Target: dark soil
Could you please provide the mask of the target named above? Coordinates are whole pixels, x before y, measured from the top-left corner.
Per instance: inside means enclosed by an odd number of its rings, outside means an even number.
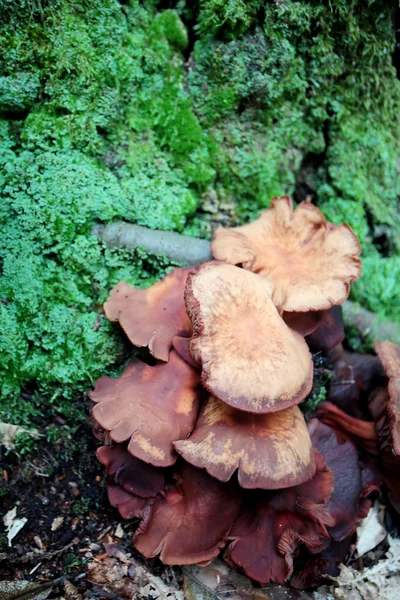
[[[9,548],[4,522],[0,518],[0,581],[30,581],[40,583],[59,581],[53,588],[49,598],[65,597],[64,578],[73,584],[81,598],[109,598],[132,597],[135,587],[132,565],[145,563],[132,546],[131,540],[137,523],[133,521],[123,522],[116,511],[109,505],[106,493],[104,467],[97,461],[95,453],[100,443],[94,438],[90,420],[79,428],[76,439],[53,445],[46,441],[41,441],[37,450],[26,457],[0,449],[0,512],[1,516],[17,506],[17,518],[26,518],[27,522],[13,540]],[[109,555],[116,553],[128,559],[132,584],[125,594],[109,585],[102,586],[92,582],[90,565],[101,564],[104,559],[121,562],[107,557],[107,548]],[[163,566],[158,560],[146,561],[146,569],[169,583],[181,584],[180,572]],[[122,540],[114,534],[121,534],[120,522],[123,528]],[[133,597],[142,599],[138,593]]]

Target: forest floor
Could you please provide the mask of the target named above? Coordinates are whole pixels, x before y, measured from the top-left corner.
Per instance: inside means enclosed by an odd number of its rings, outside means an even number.
[[[73,439],[55,445],[41,439],[36,452],[21,457],[11,450],[0,455],[0,511],[4,515],[16,508],[14,519],[15,527],[22,520],[26,520],[19,532],[9,542],[4,522],[0,519],[0,581],[19,582],[31,582],[43,586],[29,598],[38,598],[39,592],[50,598],[129,598],[152,600],[161,596],[153,588],[164,583],[172,591],[182,589],[182,577],[178,571],[164,566],[157,560],[144,562],[131,544],[135,521],[121,522],[118,512],[109,505],[106,494],[104,468],[96,459],[95,450],[100,443],[94,438],[89,420],[80,426]],[[41,429],[52,425],[54,423],[42,423]],[[5,591],[0,588],[0,599]]]
[[[43,438],[35,452],[22,457],[13,451],[3,452],[0,458],[0,507],[2,514],[11,514],[11,527],[22,528],[14,535],[0,520],[0,599],[43,600],[47,598],[64,598],[68,600],[81,600],[87,598],[150,600],[278,600],[307,600],[315,597],[313,593],[296,591],[288,586],[254,586],[247,578],[233,574],[223,562],[216,561],[205,576],[206,582],[210,576],[219,582],[226,576],[229,584],[222,583],[217,591],[204,588],[204,581],[199,582],[196,567],[185,569],[166,567],[157,559],[145,561],[133,547],[131,541],[136,525],[135,521],[122,521],[117,512],[109,506],[106,494],[104,468],[96,459],[95,451],[99,443],[94,436],[89,418],[75,433],[72,439],[53,444]],[[373,564],[383,557],[388,546],[385,540],[362,561],[349,559],[348,564],[355,568]],[[81,398],[82,407],[89,413],[90,404]],[[42,422],[41,429],[52,427],[56,423]],[[14,582],[10,591],[4,582]],[[65,426],[60,422],[57,427]]]

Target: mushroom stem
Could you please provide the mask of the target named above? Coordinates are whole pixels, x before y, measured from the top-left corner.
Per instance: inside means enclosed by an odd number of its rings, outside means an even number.
[[[100,238],[109,246],[133,248],[141,245],[147,252],[164,255],[172,261],[183,264],[196,265],[211,259],[210,241],[187,236],[175,232],[155,230],[125,222],[115,222],[104,225],[98,224],[93,227],[92,234]],[[354,327],[363,337],[372,338],[376,340],[389,340],[400,344],[400,324],[388,321],[380,321],[377,315],[350,301],[346,301],[343,306],[344,310],[345,321]]]

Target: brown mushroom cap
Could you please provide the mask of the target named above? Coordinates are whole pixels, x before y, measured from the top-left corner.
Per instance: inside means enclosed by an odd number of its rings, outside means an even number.
[[[242,568],[248,576],[262,583],[276,582],[283,583],[290,576],[293,566],[293,556],[300,545],[304,544],[314,552],[320,551],[327,544],[329,537],[325,526],[335,524],[335,520],[327,509],[327,503],[333,489],[333,474],[326,467],[321,455],[315,450],[317,469],[314,477],[307,483],[280,491],[272,492],[255,492],[248,496],[239,516],[234,525],[229,536],[231,543],[227,550],[228,561]]]
[[[327,309],[334,305],[341,304],[348,297],[351,283],[361,276],[361,262],[358,257],[361,251],[359,241],[348,225],[335,226],[327,222],[322,212],[311,203],[302,202],[294,212],[291,198],[287,196],[271,200],[271,208],[264,210],[259,218],[252,223],[232,229],[219,228],[215,231],[211,247],[212,254],[218,260],[224,260],[232,264],[240,264],[245,268],[266,278],[274,283],[273,300],[275,305],[284,311],[302,311]]]
[[[164,564],[177,565],[207,562],[216,556],[224,544],[241,505],[241,496],[239,488],[232,484],[222,484],[208,475],[205,471],[196,469],[188,464],[182,464],[177,474],[175,483],[170,484],[164,496],[158,496],[152,508],[150,519],[139,528],[133,540],[137,549],[148,558],[159,555]]]
[[[195,361],[194,361],[189,352],[189,346],[191,338],[179,336],[175,336],[172,341],[173,348],[180,356],[194,368],[197,370],[201,370],[200,365]]]
[[[151,509],[151,502],[149,499],[145,499],[130,493],[125,490],[119,485],[113,482],[109,482],[107,485],[107,493],[110,504],[119,511],[122,518],[127,519],[139,518],[147,520],[149,518]]]
[[[173,443],[176,449],[186,461],[200,468],[205,467],[208,473],[221,481],[228,481],[237,469],[240,486],[246,488],[278,489],[297,485],[309,479],[314,475],[315,467],[311,443],[303,415],[297,405],[281,411],[264,415],[255,415],[234,409],[212,395],[202,409],[194,430],[189,439]]]
[[[370,453],[376,455],[378,454],[378,448],[377,435],[375,423],[371,421],[367,421],[353,417],[348,414],[331,402],[322,402],[318,407],[317,412],[317,416],[320,421],[331,428],[345,439],[352,441],[357,447],[361,448]]]
[[[189,348],[190,353],[194,360],[202,365],[202,384],[214,395],[233,407],[253,413],[266,413],[282,410],[300,402],[306,397],[312,387],[313,367],[310,352],[302,336],[288,328],[279,315],[270,297],[270,285],[263,279],[249,272],[228,264],[214,261],[202,264],[189,274],[185,294],[186,307],[193,324],[193,335]]]
[[[334,474],[334,488],[328,504],[328,510],[334,517],[336,522],[334,527],[329,528],[330,537],[337,542],[342,541],[354,532],[360,520],[359,513],[362,491],[361,470],[359,466],[357,449],[350,441],[339,443],[335,433],[331,428],[323,424],[317,418],[307,422],[313,445],[323,456],[326,465]]]
[[[128,451],[138,458],[155,466],[168,466],[174,463],[176,458],[172,442],[188,437],[194,426],[198,411],[199,395],[199,374],[173,350],[169,362],[150,366],[136,359],[130,362],[119,378],[103,377],[97,381],[95,389],[89,393],[90,398],[98,403],[93,409],[93,417],[105,430],[110,431],[111,438],[117,443],[129,440]]]
[[[165,478],[164,471],[140,460],[130,454],[124,445],[118,444],[111,446],[102,446],[97,451],[98,460],[106,467],[107,474],[113,478],[114,482],[126,491],[130,493],[145,499],[151,498],[162,492],[165,487]]]
[[[149,350],[153,356],[160,360],[167,361],[174,336],[191,336],[191,325],[185,309],[183,298],[186,280],[190,268],[178,268],[169,273],[166,277],[149,288],[143,290],[134,288],[125,282],[121,282],[114,287],[104,307],[107,318],[112,321],[118,321],[133,344],[140,347],[148,346]]]
[[[315,330],[309,334],[306,340],[312,352],[320,352],[327,353],[343,341],[345,336],[343,319],[341,306],[333,306],[328,310],[321,313],[322,317],[320,322]]]
[[[304,336],[308,336],[317,330],[323,321],[327,311],[309,311],[307,312],[284,312],[282,317],[288,327]]]
[[[327,399],[329,401],[344,409],[348,415],[356,417],[362,417],[367,416],[366,409],[367,400],[371,392],[379,386],[386,383],[386,379],[383,367],[378,357],[373,355],[345,351],[341,343],[328,353],[327,356],[333,367],[333,377],[330,382]]]
[[[387,412],[389,420],[390,430],[390,436],[394,452],[400,456],[400,346],[392,342],[386,341],[384,342],[375,342],[374,346],[377,354],[389,379],[388,390],[389,398],[387,406]]]

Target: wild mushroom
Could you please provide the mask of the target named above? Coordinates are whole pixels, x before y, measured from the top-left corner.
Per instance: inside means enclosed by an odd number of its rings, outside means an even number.
[[[163,470],[146,463],[133,456],[129,452],[125,446],[119,444],[111,446],[102,446],[97,451],[97,456],[99,460],[106,468],[107,474],[112,477],[114,482],[128,492],[145,499],[152,498],[163,491],[165,487],[165,475]]]
[[[187,363],[197,370],[201,370],[200,365],[190,356],[189,350],[190,338],[179,336],[175,336],[172,341],[173,348]]]
[[[393,450],[395,454],[400,455],[400,346],[392,342],[384,341],[386,342],[374,342],[375,350],[384,368],[386,374],[389,380],[388,387],[388,394],[387,411],[390,427],[390,434]]]
[[[308,480],[314,475],[315,469],[311,442],[303,415],[297,406],[278,412],[261,415],[255,415],[234,409],[212,395],[203,407],[194,430],[189,439],[173,443],[175,448],[185,460],[197,467],[204,467],[210,475],[221,481],[228,481],[237,469],[240,486],[246,488],[278,489],[297,485]]]
[[[132,360],[119,378],[103,377],[97,381],[95,388],[89,394],[90,398],[98,404],[93,409],[93,417],[102,428],[110,432],[111,439],[118,443],[129,440],[128,451],[138,458],[155,466],[168,466],[174,463],[176,458],[172,442],[187,438],[193,428],[198,413],[199,393],[199,374],[174,351],[171,351],[169,362],[150,366],[137,359]]]
[[[118,283],[113,289],[104,307],[107,318],[112,321],[118,321],[133,344],[140,347],[148,346],[150,353],[156,358],[163,361],[168,361],[169,354],[174,336],[191,336],[191,325],[184,306],[183,295],[189,268],[178,268],[169,273],[166,277],[149,288],[143,290],[134,288],[125,282]]]
[[[327,400],[344,409],[349,416],[360,417],[366,417],[368,413],[367,403],[369,395],[375,388],[385,383],[385,374],[378,357],[371,355],[346,351],[340,343],[326,355],[333,366],[333,375],[329,386]]]
[[[340,443],[332,429],[322,424],[316,419],[312,419],[308,424],[313,444],[322,454],[327,466],[334,473],[334,489],[327,507],[330,513],[334,516],[336,523],[333,527],[326,527],[330,538],[322,552],[315,555],[305,547],[301,557],[298,561],[290,585],[299,589],[315,587],[324,583],[329,575],[334,576],[339,573],[339,564],[343,562],[349,550],[352,539],[352,535],[361,520],[367,516],[371,505],[371,495],[378,495],[382,481],[382,477],[374,462],[370,460],[360,464],[355,448],[350,442]]]
[[[342,303],[349,296],[350,284],[361,276],[361,262],[359,258],[361,247],[357,238],[349,226],[345,225],[337,226],[327,222],[321,211],[311,203],[302,202],[294,212],[291,198],[286,196],[271,200],[271,208],[265,210],[255,222],[232,229],[219,228],[215,231],[211,247],[214,258],[238,265],[258,274],[273,284],[272,300],[280,311],[296,311],[323,310]]]
[[[298,332],[303,336],[309,336],[316,331],[323,322],[327,311],[310,311],[306,312],[283,312],[282,318],[290,329]]]
[[[309,482],[284,490],[272,492],[261,491],[247,492],[246,499],[240,514],[229,535],[230,543],[225,557],[229,563],[242,568],[248,576],[262,583],[276,582],[284,583],[293,570],[293,556],[302,544],[316,552],[324,547],[329,537],[326,526],[335,524],[335,520],[326,508],[333,489],[333,474],[326,467],[321,455],[316,450],[316,473]]]
[[[400,514],[400,480],[399,476],[400,468],[400,456],[395,453],[393,445],[393,426],[394,422],[388,410],[389,398],[388,390],[384,388],[379,388],[371,394],[369,402],[369,407],[375,422],[376,429],[379,446],[379,457],[381,462],[384,481],[387,487],[389,494],[389,499],[396,511]]]
[[[137,496],[128,492],[118,484],[111,482],[107,482],[107,491],[108,499],[112,507],[116,508],[119,512],[122,518],[127,519],[131,519],[136,518],[148,520],[150,514],[152,502],[148,499]]]
[[[328,310],[322,312],[322,316],[316,328],[309,334],[305,334],[308,336],[306,340],[312,352],[323,352],[325,355],[343,341],[345,336],[343,319],[341,306],[333,306]],[[310,313],[304,313],[307,315]]]
[[[232,525],[239,511],[241,503],[241,492],[235,483],[223,484],[212,478],[204,471],[183,463],[174,472],[174,479],[167,487],[165,494],[157,497],[152,507],[150,519],[140,526],[133,539],[136,548],[145,556],[149,558],[159,555],[164,564],[179,565],[208,562],[217,555],[225,544]]]
[[[332,429],[323,424],[317,419],[313,419],[307,423],[313,445],[322,455],[326,465],[334,473],[334,488],[327,507],[329,511],[334,517],[336,522],[334,527],[329,527],[328,531],[331,539],[336,542],[340,542],[352,534],[356,529],[361,519],[365,517],[365,505],[363,501],[367,496],[378,491],[378,487],[370,486],[370,480],[367,478],[363,481],[356,448],[350,441],[340,442]]]
[[[377,436],[375,423],[372,421],[368,421],[356,418],[348,414],[331,402],[323,402],[318,407],[317,416],[320,421],[331,428],[343,437],[351,441],[358,447],[374,455],[378,454]]]
[[[106,468],[109,479],[107,483],[107,491],[110,504],[119,510],[122,517],[126,519],[139,518],[148,520],[152,504],[157,494],[163,493],[166,484],[165,475],[165,470],[160,469],[141,461],[130,454],[125,445],[115,444],[111,446],[102,446],[97,451],[97,456],[99,460]]]
[[[302,336],[288,328],[277,311],[270,297],[271,288],[268,282],[254,274],[229,264],[214,261],[202,264],[189,274],[185,294],[187,311],[193,325],[193,335],[189,348],[192,358],[202,366],[201,382],[211,393],[233,407],[253,413],[266,413],[285,409],[301,402],[309,392],[312,385],[313,367],[310,353]]]

